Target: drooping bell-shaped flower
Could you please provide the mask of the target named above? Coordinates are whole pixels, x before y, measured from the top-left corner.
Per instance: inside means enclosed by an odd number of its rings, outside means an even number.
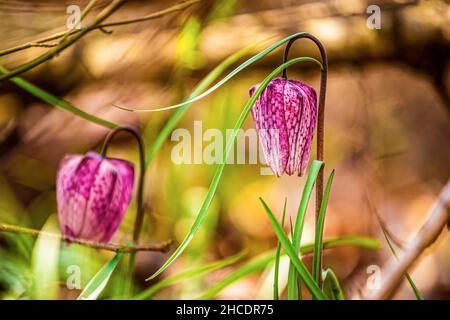
[[[308,164],[311,146],[313,138],[317,115],[317,97],[313,88],[305,84],[298,81],[281,78],[274,78],[263,91],[255,103],[252,109],[252,115],[255,122],[265,158],[272,171],[279,177],[285,172],[289,175],[293,175],[296,171],[299,176],[303,175]],[[250,96],[252,96],[258,86],[257,84],[250,89]]]
[[[68,155],[61,161],[56,181],[58,213],[61,231],[65,235],[105,243],[109,241],[119,226],[131,200],[134,181],[134,167],[132,163],[124,160],[104,157],[94,152],[89,152],[84,155]]]

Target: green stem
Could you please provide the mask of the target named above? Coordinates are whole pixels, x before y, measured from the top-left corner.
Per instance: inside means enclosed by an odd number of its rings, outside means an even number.
[[[153,279],[164,271],[184,250],[190,242],[203,221],[204,217],[205,217],[219,184],[221,176],[225,167],[227,159],[234,145],[237,134],[244,122],[253,105],[264,89],[272,79],[276,77],[284,68],[300,62],[313,62],[317,64],[322,68],[322,64],[315,59],[308,57],[301,57],[290,60],[276,68],[272,73],[263,80],[253,95],[249,100],[240,115],[236,123],[231,136],[226,145],[226,150],[223,157],[222,162],[218,164],[208,192],[200,210],[189,232],[183,240],[182,242],[169,259],[165,262],[163,266],[159,269],[150,277],[147,280]]]
[[[132,135],[136,140],[138,144],[139,150],[140,169],[140,173],[138,181],[137,200],[137,209],[135,223],[133,233],[133,241],[132,245],[138,244],[140,234],[142,227],[144,215],[143,198],[143,192],[145,173],[146,170],[145,165],[145,156],[144,145],[140,136],[138,132],[132,128],[128,127],[120,127],[111,131],[105,140],[101,153],[103,157],[106,157],[107,150],[110,143],[116,134],[122,131],[124,131]],[[135,259],[136,252],[131,252],[130,254],[128,267],[129,283],[128,292],[130,297],[133,293],[133,274]]]
[[[84,111],[74,106],[68,102],[55,96],[48,92],[43,90],[31,83],[19,77],[14,77],[9,80],[21,88],[45,102],[56,107],[63,109],[72,113],[88,121],[95,123],[104,127],[113,129],[119,126],[118,124],[111,122],[95,116]],[[0,65],[0,73],[6,74],[10,71],[4,67]]]

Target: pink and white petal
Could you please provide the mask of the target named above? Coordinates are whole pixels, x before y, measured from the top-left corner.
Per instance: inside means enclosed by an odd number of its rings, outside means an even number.
[[[306,142],[304,149],[304,153],[303,153],[301,161],[301,165],[299,175],[303,175],[306,170],[309,161],[312,142],[313,141],[314,131],[316,125],[317,119],[317,110],[316,103],[309,101],[311,102],[306,105],[310,107],[309,114],[310,114],[307,132],[307,134],[305,138]]]
[[[296,167],[298,171],[298,175],[302,176],[306,170],[308,164],[314,132],[315,127],[316,123],[317,113],[317,103],[315,91],[310,87],[300,82],[296,81],[298,85],[298,91],[300,96],[301,96],[303,108],[303,113],[300,125],[300,135],[299,133],[300,141],[299,140],[300,148],[300,152],[297,152],[297,156]]]
[[[277,176],[280,176],[284,173],[288,159],[288,142],[286,126],[284,118],[284,106],[283,93],[285,80],[281,79],[273,79],[264,90],[261,95],[257,100],[253,109],[252,114],[257,127],[265,157],[268,164]]]
[[[86,216],[84,225],[80,234],[80,237],[96,241],[100,240],[108,223],[108,210],[109,204],[113,199],[118,177],[117,171],[113,168],[104,159],[99,168],[91,189],[90,196],[86,208]]]
[[[288,163],[286,167],[286,173],[290,175],[294,174],[297,168],[295,163],[299,161],[298,149],[300,151],[300,142],[301,138],[299,133],[301,128],[301,119],[304,111],[302,106],[302,98],[298,91],[298,87],[296,85],[289,82],[285,87],[284,99],[285,111],[285,117],[286,125],[288,133],[289,151],[289,156]]]
[[[102,242],[108,242],[119,226],[121,221],[130,202],[133,188],[134,178],[134,169],[132,164],[126,161],[115,159],[104,159],[99,168],[98,173],[92,188],[90,198],[86,210],[86,219],[84,227],[81,233],[81,237]]]
[[[103,242],[108,242],[117,230],[126,212],[131,201],[134,182],[134,167],[132,163],[118,159],[108,159],[118,173],[118,178],[114,192],[115,194],[108,208],[108,219],[109,223],[105,229],[102,237],[99,241]]]
[[[99,165],[101,161],[101,156],[91,152],[83,156],[69,156],[62,161],[58,174],[57,181],[57,193],[58,211],[60,222],[60,226],[64,234],[77,237],[83,227],[86,213],[86,207],[92,185]]]

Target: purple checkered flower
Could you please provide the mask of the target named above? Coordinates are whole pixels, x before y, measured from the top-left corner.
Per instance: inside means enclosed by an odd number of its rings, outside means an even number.
[[[132,163],[124,160],[104,157],[94,152],[89,152],[84,155],[68,155],[61,161],[56,181],[58,211],[60,227],[64,235],[105,243],[109,241],[118,228],[131,200],[134,180],[134,168]]]
[[[293,175],[296,171],[299,176],[303,175],[308,164],[311,146],[313,138],[317,115],[317,99],[316,94],[313,88],[305,84],[298,81],[281,78],[274,78],[263,91],[255,103],[252,109],[252,114],[259,136],[266,161],[274,173],[279,177],[285,172],[289,175]],[[250,96],[252,96],[258,86],[257,84],[250,89]]]

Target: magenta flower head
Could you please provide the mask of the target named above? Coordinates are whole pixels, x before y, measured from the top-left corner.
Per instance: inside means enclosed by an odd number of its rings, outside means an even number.
[[[265,158],[272,171],[279,177],[285,172],[289,175],[293,175],[296,171],[299,176],[304,175],[309,159],[310,151],[313,138],[317,115],[317,99],[316,94],[313,88],[305,84],[298,81],[281,78],[274,78],[263,91],[255,103],[252,109],[252,115],[255,122]],[[250,96],[252,96],[258,86],[257,84],[250,89]]]
[[[84,155],[68,155],[61,161],[56,182],[58,211],[60,227],[65,236],[73,237],[105,243],[109,241],[118,228],[131,200],[134,181],[134,167],[132,163],[124,160],[104,157],[94,152],[89,152]]]

